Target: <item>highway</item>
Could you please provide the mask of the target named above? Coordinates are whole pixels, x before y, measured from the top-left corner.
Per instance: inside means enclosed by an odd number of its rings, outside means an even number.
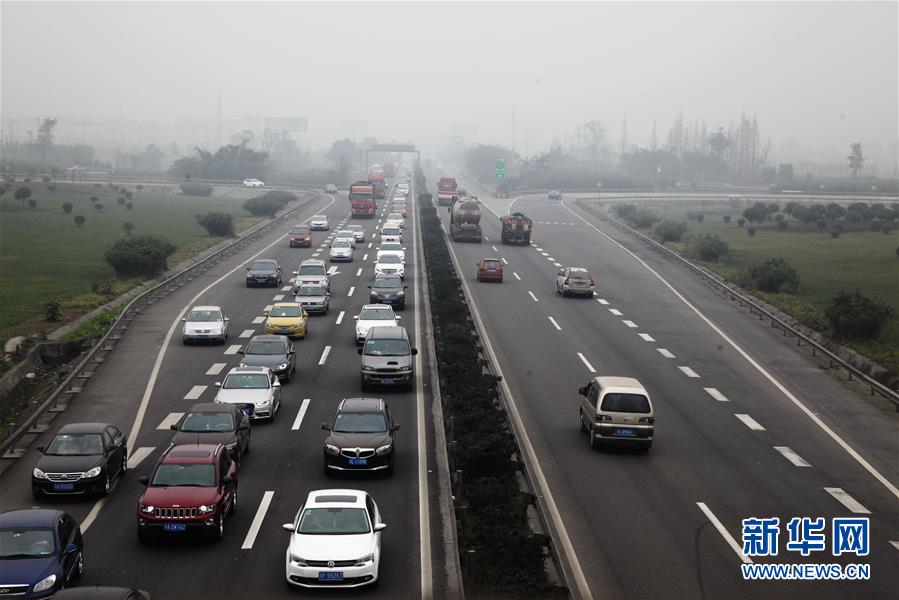
[[[549,486],[541,491],[554,499],[572,549],[590,596],[604,598],[892,598],[899,587],[899,535],[896,415],[890,404],[869,398],[826,373],[776,331],[738,310],[681,267],[668,262],[628,236],[577,207],[571,199],[552,203],[544,195],[497,201],[468,181],[458,180],[470,190],[481,191],[483,244],[450,242],[476,310]],[[744,562],[847,563],[847,558],[785,552],[781,539],[781,556],[750,559],[741,556],[741,520],[752,517],[779,517],[784,526],[793,517],[871,517],[871,552],[861,561],[872,565],[869,582],[744,582],[739,565]],[[634,376],[648,388],[656,411],[656,440],[650,453],[588,449],[588,435],[579,432],[577,389],[596,375]],[[589,267],[597,287],[593,299],[561,298],[554,289],[559,266]],[[531,246],[503,246],[498,217],[511,205],[535,221]],[[503,284],[475,282],[476,264],[481,257],[500,257],[506,266]],[[428,172],[430,191],[444,173]],[[448,208],[438,207],[440,218],[447,223]]]
[[[136,537],[136,507],[143,489],[137,478],[149,472],[171,438],[170,424],[196,401],[212,401],[216,383],[239,362],[238,348],[261,330],[266,306],[290,298],[289,275],[305,257],[328,259],[327,239],[350,217],[347,194],[323,195],[297,213],[294,223],[306,222],[313,214],[328,214],[332,230],[313,233],[313,248],[289,248],[286,236],[289,224],[253,243],[140,314],[112,354],[68,410],[58,417],[40,444],[64,423],[107,420],[129,433],[130,469],[106,500],[46,501],[41,506],[57,506],[72,513],[85,530],[85,583],[137,587],[150,591],[154,598],[270,598],[291,596],[294,591],[285,581],[285,551],[289,537],[280,525],[291,522],[309,490],[328,488],[357,488],[371,492],[388,526],[383,535],[379,588],[368,593],[373,597],[443,597],[442,568],[443,561],[440,513],[430,508],[437,488],[432,443],[427,345],[421,343],[420,263],[413,189],[404,241],[407,251],[407,305],[401,322],[419,350],[415,391],[368,391],[364,395],[385,398],[402,427],[397,436],[396,472],[392,477],[370,476],[324,477],[322,470],[322,448],[326,433],[318,426],[330,420],[340,399],[360,396],[359,359],[354,341],[354,316],[367,301],[378,243],[374,233],[381,219],[351,221],[364,226],[367,240],[357,245],[353,262],[332,264],[330,313],[311,317],[307,339],[295,341],[298,370],[284,388],[283,404],[273,423],[253,422],[251,452],[242,459],[238,488],[239,510],[226,523],[222,542],[171,540],[141,546]],[[230,337],[225,345],[181,345],[180,318],[189,306],[200,305],[221,305],[230,320]],[[0,477],[0,502],[5,510],[36,505],[30,493],[30,474],[39,454],[33,448]],[[245,265],[253,258],[275,258],[285,271],[283,288],[245,288]],[[306,591],[304,597],[333,596],[333,589],[324,594]],[[389,199],[377,203],[383,217]]]

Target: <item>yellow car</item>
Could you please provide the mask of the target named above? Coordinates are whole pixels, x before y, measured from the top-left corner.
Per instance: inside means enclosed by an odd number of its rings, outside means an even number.
[[[268,314],[265,324],[265,333],[273,335],[285,335],[291,337],[305,338],[307,331],[307,326],[308,314],[299,303],[280,303],[274,304],[271,310]]]

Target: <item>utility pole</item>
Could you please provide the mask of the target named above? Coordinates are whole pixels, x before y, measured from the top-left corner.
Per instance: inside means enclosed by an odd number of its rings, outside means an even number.
[[[222,95],[219,91],[218,97],[217,110],[216,133],[216,145],[219,149],[222,145]]]

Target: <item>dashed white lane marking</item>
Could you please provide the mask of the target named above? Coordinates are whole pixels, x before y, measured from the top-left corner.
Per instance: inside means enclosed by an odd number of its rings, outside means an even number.
[[[246,536],[241,547],[243,549],[252,549],[260,528],[275,492],[270,490],[265,492]]]
[[[547,257],[547,260],[550,262],[555,264],[557,262],[555,258],[551,257]]]
[[[204,373],[207,375],[216,375],[220,374],[222,370],[226,367],[226,363],[215,363]]]
[[[675,355],[667,349],[665,348],[657,348],[657,350],[663,357],[668,358],[675,358]]]
[[[349,297],[353,295],[355,288],[355,286],[351,286],[348,291],[347,296]]]
[[[606,300],[601,298],[597,298],[597,302],[601,304],[602,305],[607,305],[610,303]]]
[[[203,385],[194,385],[191,389],[184,397],[185,400],[195,400],[199,398],[207,388],[209,386]]]
[[[539,252],[543,252],[543,249],[540,247],[535,245],[535,249]]]
[[[244,330],[239,336],[239,338],[247,338],[252,337],[255,332],[255,330],[249,329],[248,330]]]
[[[841,488],[824,487],[823,489],[830,494],[850,511],[857,514],[870,514],[870,511],[866,508]]]
[[[488,237],[486,236],[484,236],[484,240],[489,242],[490,241]]]
[[[157,427],[157,430],[163,430],[170,429],[170,426],[176,423],[184,414],[183,412],[172,412],[167,415],[160,423]]]
[[[253,324],[261,324],[265,322],[266,318],[265,316],[257,316],[259,317],[255,317],[252,321]]]
[[[342,322],[345,315],[345,311],[340,311],[335,323],[336,325],[340,325]]]
[[[507,265],[509,264],[507,259],[505,257],[501,257],[502,262]]]
[[[890,541],[890,544],[894,546],[898,551],[899,549],[899,541]]]
[[[533,300],[533,301],[538,302],[538,300],[536,296],[534,295],[532,291],[528,291],[528,293]]]
[[[143,460],[145,458],[155,450],[155,447],[139,447],[131,452],[128,461],[128,469],[135,469]]]
[[[521,279],[521,277],[515,272],[513,272],[513,275],[516,279],[520,281]]]
[[[650,342],[654,342],[655,340],[652,336],[646,333],[639,333],[638,335],[645,341]]]
[[[356,276],[359,277],[361,274],[363,269],[361,267],[359,268],[358,268],[356,272]]]
[[[279,302],[283,300],[285,296],[282,294],[278,294],[273,297],[273,301],[275,302]]]
[[[544,251],[540,253],[545,257],[548,257],[549,255],[549,253]]]
[[[239,350],[240,350],[242,346],[240,345],[230,345],[224,352],[225,355],[236,355]]]
[[[493,246],[491,246],[491,247],[494,252],[498,252],[498,251],[495,245]]]
[[[555,328],[559,331],[561,331],[561,328],[552,316],[548,316],[549,321],[550,321]]]
[[[373,244],[372,242],[369,242],[367,247],[370,249],[372,248]]]
[[[623,313],[617,309],[611,308],[613,309],[609,309],[610,313],[613,315],[618,316],[622,316]]]
[[[752,565],[753,561],[742,553],[742,549],[716,516],[708,507],[704,502],[696,502],[697,505],[706,516],[726,542],[737,555],[743,563]]]
[[[688,366],[679,366],[678,369],[682,371],[686,376],[693,378],[698,378],[701,376]]]
[[[325,346],[324,350],[318,363],[319,367],[320,366],[324,365],[326,361],[331,350],[331,346]]]
[[[556,267],[560,268],[562,266],[561,263],[555,262],[551,263]]]
[[[362,260],[365,261],[367,260],[369,255],[366,252],[363,256]]]
[[[299,430],[311,400],[312,399],[306,398],[302,401],[299,411],[295,420],[292,426],[292,430]]]
[[[806,461],[790,448],[785,446],[774,446],[774,449],[777,451],[796,467],[811,467],[811,464]]]
[[[578,352],[577,354],[580,359],[587,368],[591,373],[595,373],[596,371],[594,368],[582,353]]]
[[[627,327],[631,328],[635,328],[639,327],[632,321],[628,320],[624,320],[622,321]]]
[[[704,388],[704,389],[711,397],[718,401],[726,402],[730,400],[722,393],[717,389],[712,387]]]
[[[271,311],[273,307],[273,305],[266,305],[263,310],[263,312],[267,313]]]
[[[765,428],[749,415],[747,414],[735,414],[734,416],[738,418],[742,422],[750,429],[756,431],[765,431]]]
[[[321,253],[321,251],[317,250],[316,251],[312,253],[312,257],[318,257]]]
[[[281,291],[287,292],[291,290],[292,288],[292,286],[288,285],[281,287]]]

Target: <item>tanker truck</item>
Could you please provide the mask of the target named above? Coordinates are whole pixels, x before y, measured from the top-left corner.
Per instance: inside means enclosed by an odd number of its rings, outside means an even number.
[[[453,199],[452,205],[449,207],[450,219],[449,225],[452,241],[469,241],[482,243],[482,231],[480,225],[481,212],[477,197],[457,197]]]

